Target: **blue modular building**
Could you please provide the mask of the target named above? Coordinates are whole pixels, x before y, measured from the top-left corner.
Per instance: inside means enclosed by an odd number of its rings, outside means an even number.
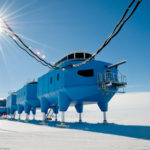
[[[31,82],[27,84],[24,87],[17,91],[17,101],[16,99],[18,114],[19,114],[19,118],[20,120],[20,115],[24,110],[26,114],[26,120],[28,120],[28,116],[30,113],[31,110],[33,114],[33,119],[34,119],[36,112],[36,107],[40,107],[40,103],[38,99],[37,98],[37,82]]]
[[[16,100],[16,92],[14,92],[10,94],[7,98],[6,102],[7,114],[12,116],[11,117],[11,118],[14,117],[14,114],[17,109]]]
[[[75,106],[76,110],[79,114],[79,121],[82,121],[81,114],[83,111],[83,105],[86,104],[96,103],[99,106],[100,110],[104,112],[104,122],[106,122],[106,112],[108,109],[108,103],[113,96],[118,90],[120,87],[124,87],[126,84],[125,80],[125,76],[121,75],[119,78],[118,68],[118,64],[119,65],[125,62],[121,62],[113,65],[109,63],[93,59],[85,64],[78,67],[71,68],[72,64],[77,64],[82,62],[91,56],[91,54],[83,52],[75,52],[67,55],[57,62],[56,61],[56,68],[51,70],[47,73],[38,79],[38,88],[37,95],[40,101],[41,105],[41,110],[43,114],[43,119],[45,121],[48,108],[52,108],[57,117],[58,110],[62,112],[61,121],[64,124],[65,111],[67,111],[68,107],[71,105]],[[57,68],[57,66],[61,67],[68,66],[64,68],[66,69],[61,69]]]
[[[6,99],[0,99],[0,107],[6,107]]]
[[[4,115],[5,113],[6,115],[6,99],[1,99],[0,102],[0,116]]]

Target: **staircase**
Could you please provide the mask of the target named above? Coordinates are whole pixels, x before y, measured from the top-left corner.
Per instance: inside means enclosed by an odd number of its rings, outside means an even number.
[[[49,109],[47,114],[46,117],[47,120],[52,120],[53,114],[53,109]]]

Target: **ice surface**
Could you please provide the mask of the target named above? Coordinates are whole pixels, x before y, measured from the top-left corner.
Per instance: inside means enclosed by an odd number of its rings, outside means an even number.
[[[114,96],[109,105],[109,110],[107,114],[107,117],[109,124],[105,125],[101,123],[103,119],[103,114],[96,105],[89,105],[84,107],[83,119],[83,123],[78,123],[78,115],[73,107],[69,108],[65,119],[70,128],[57,128],[56,125],[60,122],[46,122],[45,125],[41,125],[41,115],[40,111],[37,112],[36,121],[31,120],[27,123],[24,121],[25,115],[22,115],[22,121],[13,120],[15,121],[0,119],[0,150],[101,150],[99,149],[106,150],[150,150],[150,93],[127,93],[129,94],[118,95]],[[32,119],[32,115],[30,115],[30,119]],[[60,119],[60,116],[57,117]]]

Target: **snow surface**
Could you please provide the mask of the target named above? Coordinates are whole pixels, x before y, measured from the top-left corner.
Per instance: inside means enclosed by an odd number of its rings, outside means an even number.
[[[121,95],[115,95],[109,104],[109,110],[107,114],[107,118],[109,123],[105,125],[101,123],[103,119],[103,114],[96,105],[89,105],[84,107],[83,119],[83,123],[78,123],[78,115],[73,107],[70,107],[66,114],[66,124],[70,126],[67,128],[59,128],[55,126],[61,122],[46,122],[44,126],[41,123],[41,115],[40,111],[37,112],[36,121],[30,120],[27,124],[24,120],[25,114],[22,115],[22,121],[0,119],[0,150],[101,150],[99,149],[106,150],[150,150],[150,93],[128,93]],[[30,115],[30,119],[32,119],[32,115]]]

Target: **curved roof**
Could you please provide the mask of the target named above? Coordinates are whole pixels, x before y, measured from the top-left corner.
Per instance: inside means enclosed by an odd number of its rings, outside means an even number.
[[[67,61],[71,61],[69,60],[73,61],[76,60],[74,61],[79,60],[85,60],[92,56],[93,55],[87,52],[73,52],[71,53],[70,53],[65,56],[59,60],[55,63],[55,66],[59,65],[64,62]]]

